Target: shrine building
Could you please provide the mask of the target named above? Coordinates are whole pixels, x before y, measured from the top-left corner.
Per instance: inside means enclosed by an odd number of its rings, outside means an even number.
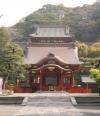
[[[35,91],[41,90],[42,91],[59,91],[63,90],[66,91],[75,85],[75,79],[74,77],[75,73],[79,71],[80,67],[80,61],[79,61],[77,48],[75,45],[75,41],[73,37],[71,35],[69,31],[69,27],[65,25],[39,25],[38,27],[37,25],[36,31],[35,33],[30,35],[30,39],[27,46],[27,54],[25,59],[25,63],[30,65],[31,67],[28,69],[29,73],[29,83],[31,88]]]

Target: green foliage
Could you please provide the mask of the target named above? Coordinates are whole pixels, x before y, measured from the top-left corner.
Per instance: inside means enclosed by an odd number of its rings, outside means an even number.
[[[78,51],[79,57],[84,57],[82,56],[87,57],[88,51],[88,47],[85,43],[81,43],[77,41],[76,44],[77,48],[78,46]]]
[[[6,45],[7,44],[9,40],[9,36],[6,28],[2,27],[4,28],[0,28],[0,55],[1,57],[5,49]]]
[[[49,4],[45,5],[40,9],[38,10],[26,17],[10,29],[14,30],[12,32],[13,34],[11,35],[17,35],[15,36],[14,36],[16,40],[23,41],[27,41],[28,37],[29,39],[29,34],[34,33],[35,29],[35,25],[38,24],[67,24],[71,27],[71,31],[79,41],[83,41],[90,42],[100,41],[100,2],[97,2],[92,5],[85,5],[82,7],[71,8],[65,7],[61,4],[57,5],[53,5]]]
[[[8,43],[6,46],[5,50],[3,52],[3,56],[2,54],[0,61],[1,61],[0,65],[1,63],[0,68],[0,70],[2,74],[3,74],[3,73],[7,75],[9,72],[9,76],[11,73],[16,73],[16,70],[20,70],[19,67],[21,67],[23,59],[23,53],[21,48],[16,44],[12,43]]]
[[[6,83],[8,85],[15,85],[15,81],[11,80],[7,80]]]
[[[6,79],[10,78],[12,79],[18,76],[19,73],[22,73],[23,69],[24,70],[22,66],[23,58],[23,50],[16,44],[12,42],[8,39],[9,37],[5,30],[3,29],[5,28],[1,28],[0,31],[0,76],[5,77]]]
[[[20,73],[19,76],[19,80],[22,81],[26,81],[26,76],[24,74]]]
[[[100,42],[97,42],[90,45],[86,45],[85,43],[79,42],[77,40],[76,45],[78,47],[78,51],[79,57],[90,58],[100,58]]]
[[[100,68],[100,42],[89,45],[87,45],[84,43],[76,42],[76,44],[79,50],[78,49],[80,61],[84,62],[83,63],[82,66],[83,74],[87,74],[85,73],[89,74],[90,69],[93,68]]]
[[[91,69],[90,71],[91,77],[95,78],[97,82],[97,83],[100,87],[100,69]]]

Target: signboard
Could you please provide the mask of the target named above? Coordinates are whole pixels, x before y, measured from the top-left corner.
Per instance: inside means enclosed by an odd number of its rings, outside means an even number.
[[[3,80],[4,79],[0,78],[0,94],[2,94],[2,90]]]

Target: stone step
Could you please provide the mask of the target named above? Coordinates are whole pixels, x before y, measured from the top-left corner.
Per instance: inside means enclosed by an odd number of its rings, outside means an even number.
[[[13,105],[18,104],[22,104],[22,103],[24,99],[24,97],[9,97],[5,96],[7,97],[0,97],[0,106],[2,104],[6,105],[4,104],[8,105],[6,104],[10,105],[8,104],[15,104]]]

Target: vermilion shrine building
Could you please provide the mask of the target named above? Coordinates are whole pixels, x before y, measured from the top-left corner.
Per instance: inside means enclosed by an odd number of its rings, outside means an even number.
[[[72,36],[70,35],[68,26],[64,25],[41,25],[39,26],[38,26],[35,33],[33,34],[31,34],[30,41],[28,42],[27,51],[27,55],[25,61],[26,64],[30,64],[32,66],[28,69],[29,71],[29,81],[30,85],[34,92],[36,90],[49,91],[56,91],[67,90],[74,86],[75,82],[74,76],[77,71],[79,70],[80,64],[77,51],[77,46],[76,48],[75,43]]]

